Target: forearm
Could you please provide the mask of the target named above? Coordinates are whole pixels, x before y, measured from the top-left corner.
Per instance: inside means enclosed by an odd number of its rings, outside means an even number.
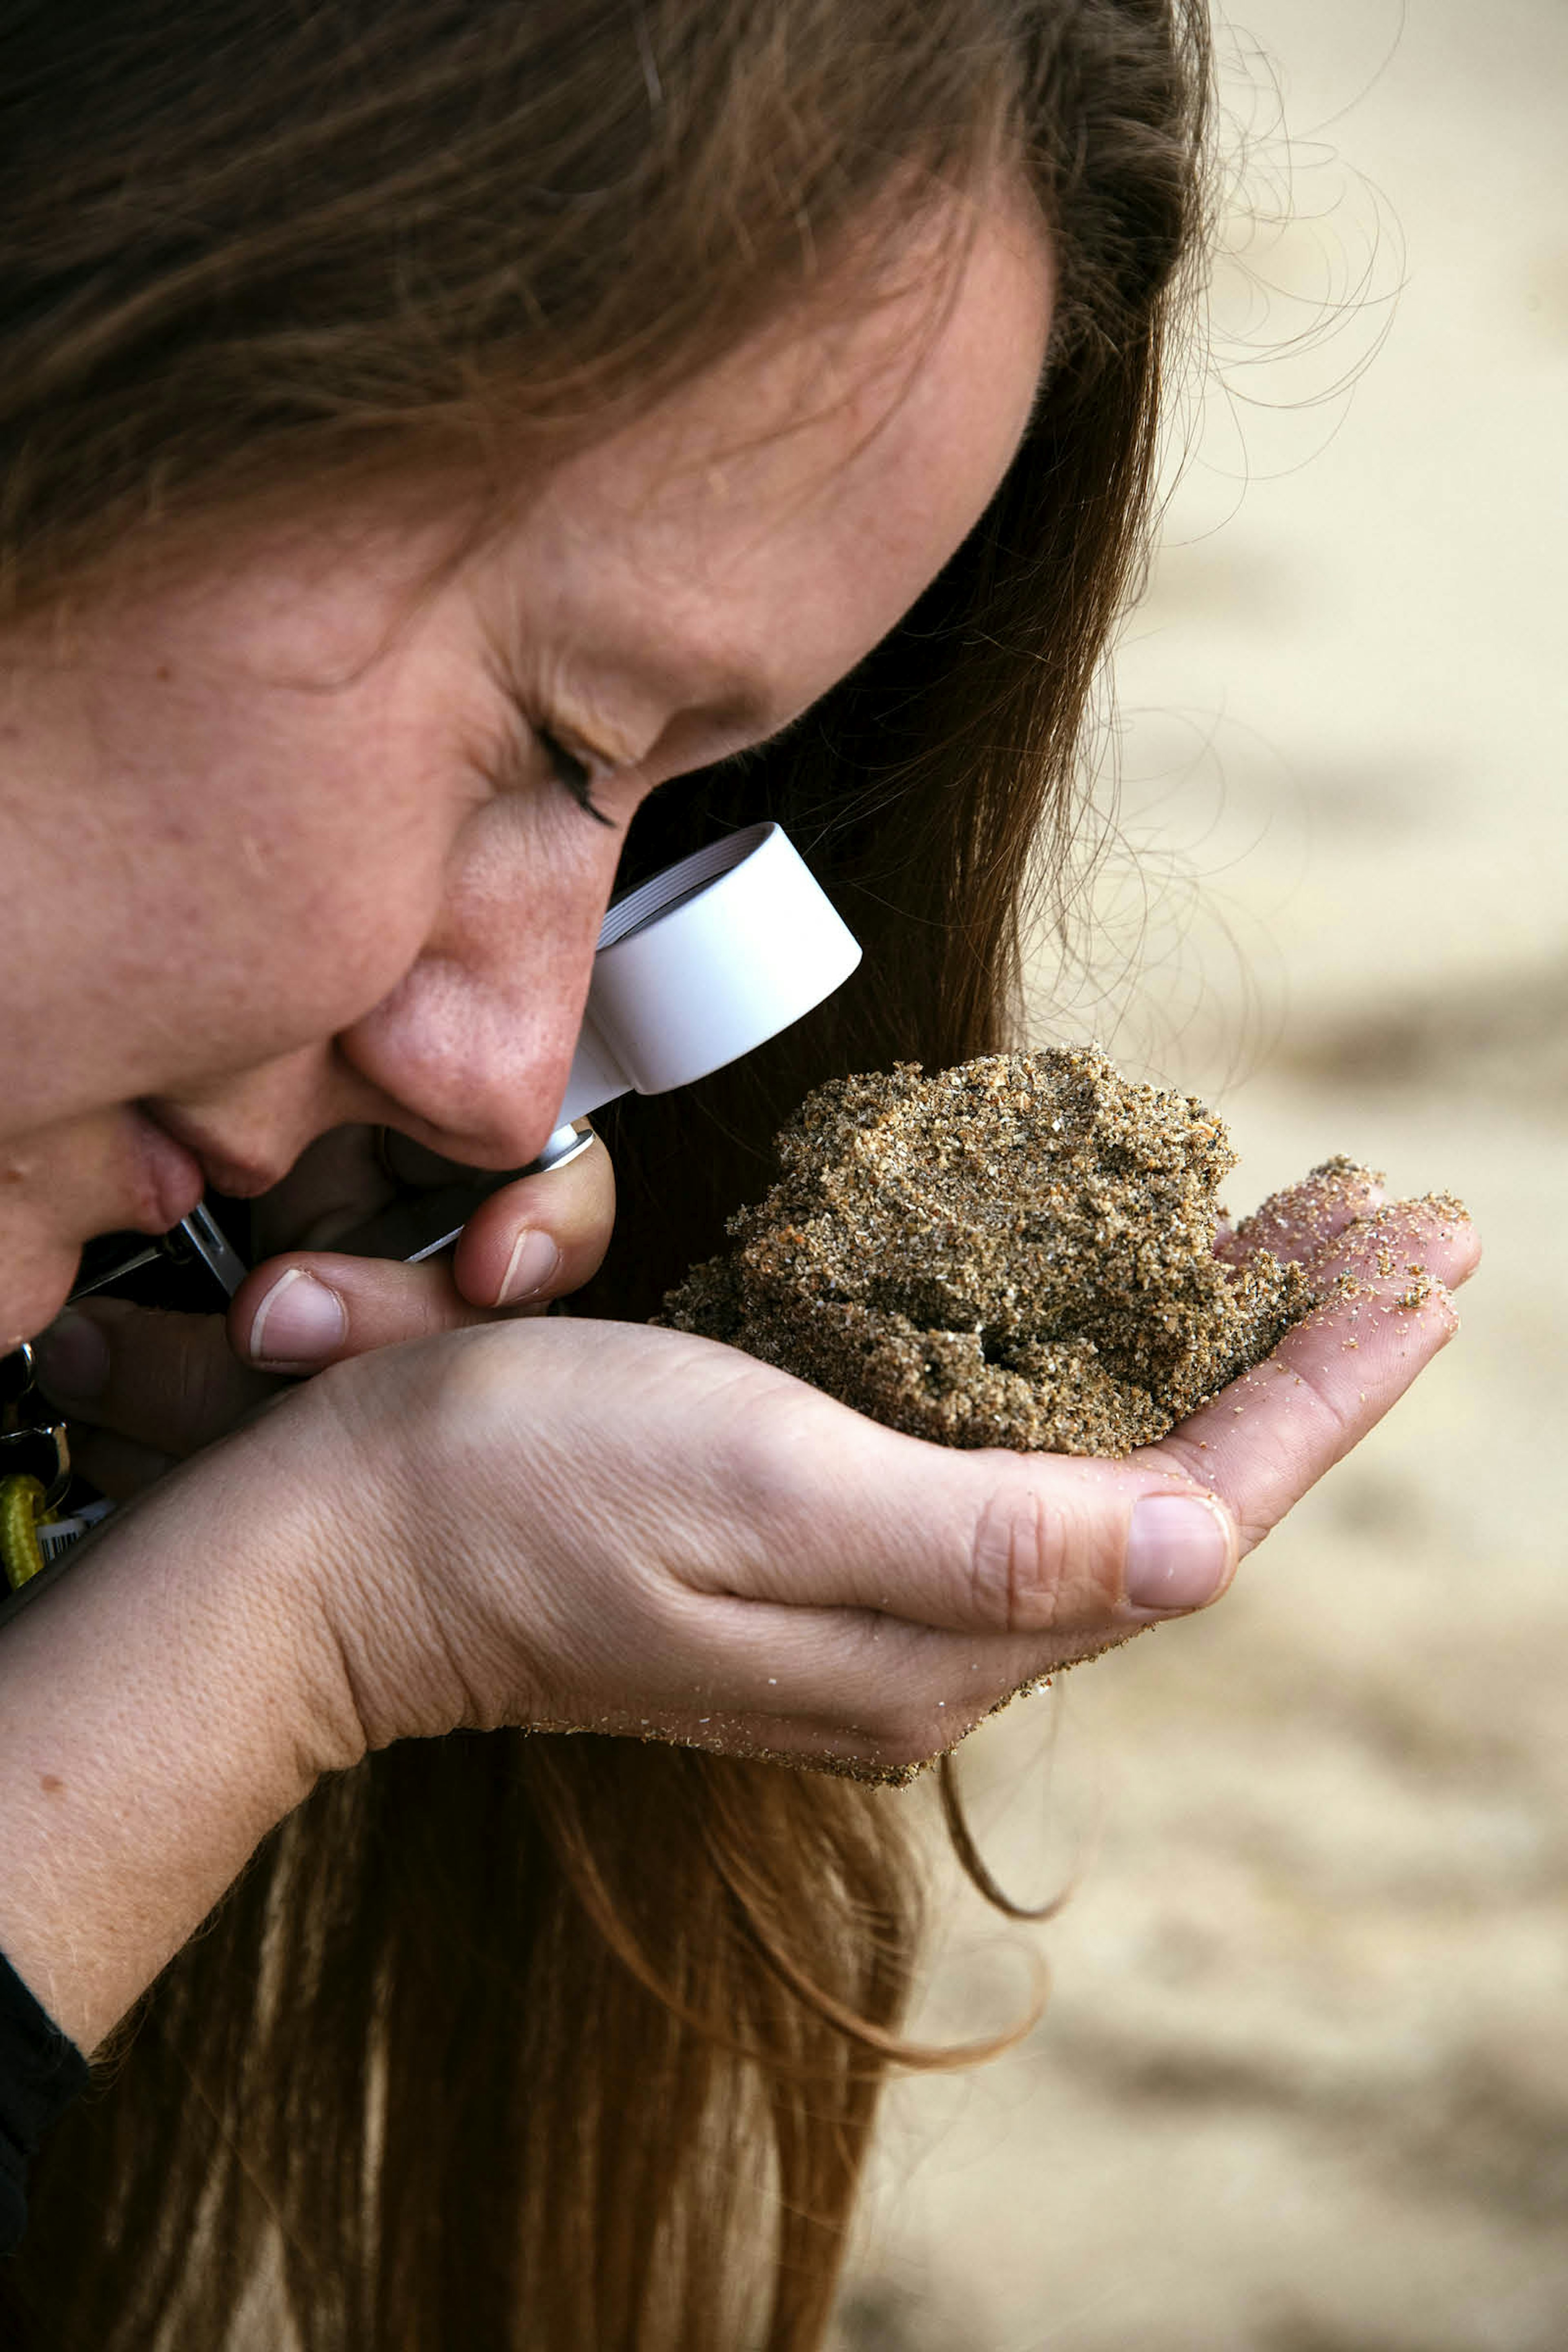
[[[289,1475],[291,1449],[265,1423],[194,1462],[116,1520],[71,1570],[0,1632],[0,1947],[58,2024],[87,2051],[100,2042],[205,1916],[271,1827],[302,1800],[325,1764],[353,1761],[353,1721],[312,1580],[331,1570],[326,1516]]]
[[[576,1318],[507,1321],[372,1351],[291,1391],[257,1423],[169,1478],[0,1637],[0,1947],[66,2031],[89,2048],[128,2007],[318,1774],[395,1739],[505,1723],[616,1730],[900,1778],[946,1747],[1012,1689],[1216,1596],[1248,1548],[1384,1412],[1455,1328],[1446,1292],[1411,1285],[1412,1268],[1457,1285],[1479,1254],[1468,1221],[1446,1202],[1389,1205],[1361,1217],[1314,1180],[1273,1204],[1276,1227],[1299,1232],[1323,1302],[1270,1358],[1153,1446],[1122,1462],[940,1448],[879,1426],[772,1368],[704,1339]]]

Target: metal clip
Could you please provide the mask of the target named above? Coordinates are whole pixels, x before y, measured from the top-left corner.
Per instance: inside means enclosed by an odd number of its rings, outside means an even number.
[[[200,1263],[225,1297],[234,1296],[248,1270],[204,1202],[173,1231],[147,1242],[127,1234],[110,1235],[87,1245],[70,1297],[71,1301],[109,1286],[145,1268],[163,1265],[182,1269]]]
[[[71,1475],[67,1427],[37,1387],[32,1345],[26,1342],[0,1360],[0,1477],[21,1474],[37,1477],[45,1489],[45,1507],[53,1508],[64,1496]]]

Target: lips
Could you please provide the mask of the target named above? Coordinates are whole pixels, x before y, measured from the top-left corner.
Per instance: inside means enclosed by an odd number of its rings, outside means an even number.
[[[139,1194],[136,1213],[127,1221],[131,1229],[156,1234],[171,1229],[197,1206],[206,1188],[207,1175],[196,1156],[144,1111],[133,1106],[127,1110],[134,1142],[133,1179]]]
[[[232,1200],[254,1200],[283,1181],[310,1138],[310,1129],[279,1155],[268,1151],[265,1160],[255,1152],[243,1156],[227,1147],[221,1137],[205,1130],[200,1123],[170,1103],[144,1097],[135,1109],[195,1160],[215,1192],[225,1192]]]
[[[136,1106],[138,1116],[196,1165],[206,1185],[236,1200],[255,1198],[272,1188],[288,1173],[295,1154],[281,1161],[242,1159],[231,1155],[217,1139],[204,1134],[197,1124],[163,1107],[144,1101]]]

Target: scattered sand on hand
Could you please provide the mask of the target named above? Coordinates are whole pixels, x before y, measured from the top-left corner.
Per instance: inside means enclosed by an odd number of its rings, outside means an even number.
[[[1222,1217],[1217,1188],[1237,1161],[1222,1123],[1194,1097],[1128,1082],[1097,1047],[989,1056],[930,1077],[916,1065],[826,1083],[809,1097],[775,1140],[784,1175],[763,1201],[731,1220],[733,1250],[698,1267],[663,1302],[660,1323],[726,1341],[801,1377],[889,1426],[941,1443],[1119,1456],[1152,1441],[1269,1351],[1317,1300],[1304,1270],[1236,1234],[1223,1260],[1213,1254]],[[1332,1162],[1324,1173],[1351,1179],[1357,1171]]]

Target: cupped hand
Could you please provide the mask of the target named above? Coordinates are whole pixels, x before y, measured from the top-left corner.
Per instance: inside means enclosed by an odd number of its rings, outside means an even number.
[[[343,1359],[176,1472],[88,1543],[92,1558],[26,1586],[0,1648],[0,1871],[6,1955],[68,2034],[91,2048],[206,1913],[258,1843],[320,1778],[381,1743],[464,1725],[587,1726],[900,1779],[1016,1687],[1223,1591],[1239,1558],[1385,1411],[1455,1328],[1448,1292],[1476,1264],[1475,1234],[1451,1202],[1383,1208],[1342,1176],[1270,1203],[1268,1238],[1313,1260],[1330,1294],[1272,1357],[1155,1446],[1124,1463],[945,1450],[886,1431],[787,1377],[714,1343],[665,1330],[525,1317]],[[133,1370],[111,1370],[107,1402],[130,1425],[186,1447],[220,1413],[200,1398],[136,1393]],[[443,1314],[483,1312],[460,1290]]]
[[[525,1176],[486,1197],[468,1218],[455,1250],[417,1265],[322,1246],[380,1211],[391,1248],[418,1237],[395,1232],[399,1196],[411,1215],[458,1171],[426,1156],[396,1166],[400,1197],[365,1129],[344,1129],[322,1139],[255,1212],[262,1245],[274,1252],[250,1272],[224,1316],[165,1313],[108,1298],[87,1298],[67,1311],[37,1345],[43,1385],[71,1417],[73,1460],[87,1476],[118,1500],[138,1492],[179,1460],[213,1443],[292,1380],[393,1343],[471,1326],[504,1315],[535,1315],[592,1277],[608,1244],[616,1208],[610,1155],[598,1141],[563,1167]]]
[[[1268,1359],[1154,1445],[1122,1462],[947,1450],[881,1428],[789,1377],[719,1344],[659,1329],[562,1320],[468,1331],[341,1367],[309,1392],[324,1458],[337,1463],[350,1532],[321,1601],[342,1674],[341,1745],[498,1723],[602,1728],[896,1778],[945,1748],[1012,1690],[1222,1593],[1241,1557],[1388,1409],[1457,1328],[1449,1295],[1479,1256],[1474,1230],[1456,1202],[1380,1205],[1371,1181],[1339,1172],[1277,1197],[1253,1232],[1310,1263],[1325,1298]]]

